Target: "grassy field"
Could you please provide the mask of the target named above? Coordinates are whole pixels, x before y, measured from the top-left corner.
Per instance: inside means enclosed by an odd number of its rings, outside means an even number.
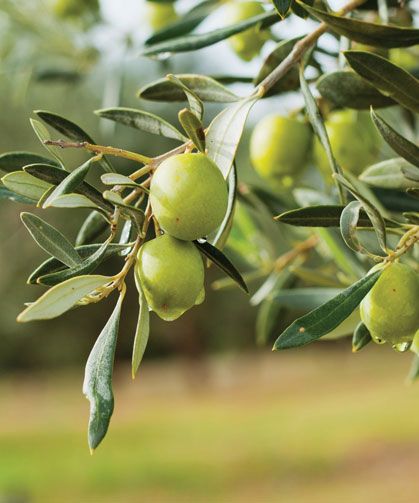
[[[369,347],[360,354],[352,355],[348,345],[318,347],[280,354],[230,356],[193,363],[177,362],[146,363],[135,382],[131,382],[129,368],[118,367],[115,377],[116,409],[108,437],[94,455],[90,456],[86,443],[87,401],[81,396],[82,368],[77,373],[13,377],[0,381],[0,502],[99,502],[103,503],[164,502],[205,502],[358,503],[376,501],[383,503],[416,502],[419,496],[419,386],[404,386],[404,379],[410,360],[409,355],[399,355],[384,347]]]

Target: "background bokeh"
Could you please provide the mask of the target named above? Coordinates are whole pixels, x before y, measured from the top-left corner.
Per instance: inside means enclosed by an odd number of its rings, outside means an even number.
[[[254,341],[255,311],[244,294],[233,289],[215,292],[209,286],[220,274],[210,269],[206,302],[171,324],[153,318],[150,342],[137,380],[131,381],[129,361],[137,315],[136,294],[130,295],[125,302],[116,359],[115,382],[116,409],[107,440],[91,458],[84,439],[89,405],[81,393],[84,364],[91,347],[113,308],[110,301],[68,313],[56,320],[19,325],[14,321],[23,304],[39,295],[38,287],[25,285],[28,275],[45,257],[20,223],[19,212],[27,208],[2,200],[0,238],[0,503],[27,502],[248,501],[313,502],[416,502],[419,487],[416,475],[419,460],[419,400],[417,387],[405,387],[403,381],[409,362],[403,355],[394,355],[390,348],[369,348],[360,355],[351,355],[349,340],[322,343],[297,351],[272,355],[269,347],[257,348]],[[161,62],[137,58],[140,41],[149,33],[141,7],[135,1],[102,1],[102,24],[88,27],[52,18],[46,1],[0,2],[1,41],[11,41],[12,47],[0,60],[0,154],[14,149],[44,153],[28,122],[34,109],[54,111],[81,125],[98,141],[151,155],[168,150],[173,142],[97,120],[92,110],[113,105],[144,108],[176,122],[177,107],[141,102],[135,96],[139,87],[170,72],[220,74],[224,71],[254,75],[258,63],[241,65],[224,42],[194,55],[181,55]],[[85,213],[50,210],[42,215],[73,240]],[[64,47],[65,58],[50,48],[59,33],[92,55],[76,78],[71,72],[82,57]],[[251,117],[250,125],[274,106],[278,112],[289,112],[300,102],[298,95],[260,104]],[[239,155],[240,175],[245,179],[252,179],[247,157],[247,130]],[[51,71],[59,67],[70,71],[66,78],[37,78],[38,69]],[[65,152],[69,167],[76,167],[83,157],[78,153]],[[40,29],[33,36],[27,19],[36,11]],[[298,24],[284,26],[284,34],[307,28]],[[118,261],[108,262],[104,270],[116,271]],[[133,166],[121,162],[118,168],[129,173]],[[208,118],[218,107],[208,107]],[[209,28],[215,20],[209,19],[204,28]],[[245,92],[245,87],[238,85],[237,92]],[[18,19],[16,11],[27,16]]]

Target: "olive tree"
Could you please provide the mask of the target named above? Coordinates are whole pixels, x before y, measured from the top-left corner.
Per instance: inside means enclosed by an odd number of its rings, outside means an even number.
[[[132,373],[137,373],[149,338],[150,312],[170,322],[204,300],[204,270],[214,263],[227,277],[217,282],[218,287],[236,285],[247,294],[252,287],[250,305],[258,307],[256,341],[263,345],[275,334],[274,351],[302,346],[317,340],[352,334],[352,351],[358,351],[371,342],[389,343],[398,351],[414,351],[412,379],[419,371],[419,292],[418,254],[419,226],[419,149],[414,142],[419,104],[419,83],[415,75],[419,30],[414,27],[409,5],[391,0],[352,0],[334,13],[322,1],[280,0],[266,2],[230,0],[226,5],[214,0],[199,1],[179,17],[176,4],[163,0],[149,3],[148,21],[157,29],[143,45],[141,57],[174,58],[180,53],[198,51],[226,39],[239,58],[261,62],[255,78],[227,74],[221,78],[199,74],[168,74],[138,90],[139,99],[168,103],[178,111],[178,125],[145,110],[118,107],[96,110],[98,117],[175,140],[178,146],[155,157],[99,143],[73,121],[48,111],[36,111],[31,126],[48,153],[10,152],[0,156],[2,179],[0,197],[44,209],[61,208],[70,217],[72,208],[84,208],[88,213],[73,244],[61,232],[31,212],[23,212],[20,218],[34,240],[50,257],[30,274],[28,284],[46,286],[46,291],[19,314],[18,321],[46,320],[113,296],[117,302],[88,359],[83,390],[90,402],[89,447],[95,449],[107,432],[114,406],[112,376],[119,324],[128,275],[134,273],[139,302],[138,323],[133,342]],[[240,146],[249,155],[259,182],[243,183],[237,153],[249,112],[263,100],[272,100],[272,113],[262,118],[252,133],[249,145]],[[288,116],[275,113],[275,97],[292,92],[302,96],[305,105]],[[306,35],[287,39],[281,37],[281,22],[298,17],[306,26]],[[85,163],[71,171],[64,161],[61,149],[83,149],[88,155]],[[99,265],[111,256],[120,256],[121,269],[109,275],[94,274]],[[286,309],[305,312],[279,334],[276,323]],[[75,2],[57,2],[59,15],[80,15]],[[129,176],[116,171],[113,157],[130,160],[132,168]],[[200,29],[201,23],[210,15],[224,22],[210,32]],[[208,103],[216,103],[220,110],[208,123],[203,114]],[[235,93],[237,81],[247,92],[243,97]],[[243,272],[234,263],[238,255],[247,268]],[[94,185],[84,180],[89,172],[98,178]],[[260,56],[265,44],[272,45],[266,57]],[[335,42],[326,46],[321,42],[326,35]]]

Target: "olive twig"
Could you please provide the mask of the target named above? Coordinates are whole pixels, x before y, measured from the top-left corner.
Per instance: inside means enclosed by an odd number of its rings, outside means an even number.
[[[45,140],[43,143],[47,145],[55,146],[63,149],[66,148],[83,148],[89,151],[99,154],[99,153],[123,158],[135,161],[144,164],[150,163],[152,159],[148,157],[141,154],[110,146],[105,146],[92,144],[88,142],[71,142],[64,140]]]
[[[413,226],[410,230],[406,232],[400,240],[394,252],[392,252],[386,257],[385,262],[392,262],[400,257],[416,244],[419,242],[419,226]]]
[[[294,260],[300,255],[305,254],[312,249],[318,244],[319,240],[317,236],[312,235],[307,239],[303,242],[299,243],[292,249],[280,256],[275,260],[273,270],[279,272],[283,270],[288,264]]]

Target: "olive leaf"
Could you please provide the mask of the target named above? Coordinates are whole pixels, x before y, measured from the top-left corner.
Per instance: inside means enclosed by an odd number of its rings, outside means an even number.
[[[407,379],[408,382],[412,382],[416,380],[419,376],[419,357],[416,353],[413,358],[412,362]]]
[[[20,170],[26,165],[40,163],[45,164],[49,164],[54,165],[58,167],[56,161],[49,159],[41,155],[29,152],[9,152],[0,155],[0,173],[4,174],[9,173]]]
[[[57,147],[52,146],[45,143],[46,141],[51,139],[48,129],[44,126],[41,122],[34,119],[30,119],[30,123],[35,133],[40,141],[48,152],[58,161],[58,165],[62,167],[64,166],[64,162],[61,156],[58,152]]]
[[[341,169],[336,160],[333,153],[326,128],[318,106],[312,94],[308,84],[304,76],[305,64],[307,61],[307,56],[300,66],[300,80],[301,90],[303,94],[307,112],[312,126],[319,139],[321,144],[325,151],[332,173],[337,174],[341,173]],[[344,202],[344,194],[338,182],[338,188],[340,196],[341,202]]]
[[[39,201],[44,194],[52,187],[50,184],[38,179],[28,173],[21,171],[17,171],[5,175],[1,180],[5,187],[14,193],[35,202]]]
[[[402,166],[401,170],[405,178],[414,182],[415,182],[419,183],[419,169],[416,167],[409,164]]]
[[[228,103],[241,100],[238,96],[213,78],[204,75],[186,74],[176,74],[177,79],[184,83],[188,89],[194,92],[202,101],[207,102]],[[165,78],[153,82],[141,88],[138,92],[138,96],[143,99],[157,101],[164,101],[173,102],[184,101],[187,99],[183,90],[173,82]]]
[[[352,186],[353,185],[341,175],[335,175],[341,185],[342,185],[361,203],[371,222],[375,231],[380,246],[384,252],[387,252],[386,239],[386,228],[384,220],[382,216],[375,206],[371,202]]]
[[[192,113],[196,115],[199,120],[202,120],[204,109],[203,104],[201,100],[195,92],[187,87],[182,81],[172,74],[169,74],[165,77],[171,82],[172,82],[182,90],[186,96]]]
[[[36,200],[31,199],[21,195],[15,193],[6,188],[7,187],[0,186],[0,200],[8,200],[19,203],[24,204],[32,205],[36,205]]]
[[[140,187],[137,183],[127,176],[117,173],[106,173],[102,175],[101,176],[101,180],[103,184],[108,185],[115,186],[113,185],[125,186]],[[147,192],[147,189],[143,189],[146,190]]]
[[[288,12],[291,7],[293,0],[273,0],[273,2],[274,6],[281,18],[284,18]]]
[[[119,108],[111,108],[96,110],[95,114],[102,118],[108,119],[127,126],[150,133],[177,140],[183,142],[187,140],[185,136],[167,121],[156,115],[145,111],[129,108],[117,107]]]
[[[70,279],[51,288],[19,314],[17,321],[22,322],[51,319],[59,316],[72,308],[77,302],[90,293],[112,281],[112,277],[97,275],[89,275],[87,276],[80,276]]]
[[[178,114],[179,121],[187,134],[197,149],[201,152],[205,153],[205,134],[204,129],[202,123],[198,118],[195,113],[190,110],[186,108],[181,110]]]
[[[157,31],[151,36],[144,41],[146,46],[155,44],[163,41],[172,39],[189,33],[201,24],[204,20],[217,6],[217,2],[213,0],[203,0],[190,9],[189,11],[183,14],[181,18],[173,22],[161,29]]]
[[[50,257],[39,265],[30,275],[27,281],[28,284],[43,284],[43,278],[62,271],[66,269],[66,266],[60,261],[53,257]],[[104,244],[90,244],[78,246],[75,249],[84,263],[87,260],[99,250]],[[102,258],[102,262],[113,256],[125,250],[130,250],[130,247],[125,244],[119,244],[112,243],[107,246],[104,254]]]
[[[116,305],[108,321],[99,336],[87,360],[83,385],[83,393],[90,402],[90,413],[88,429],[88,441],[91,452],[98,446],[105,436],[108,429],[114,406],[114,399],[112,387],[112,380],[115,352],[119,326],[122,304],[124,297],[124,292],[122,292],[119,297]]]
[[[65,236],[61,234],[58,230],[40,218],[33,214],[29,213],[21,213],[20,217],[25,226],[33,238],[40,247],[49,254],[61,262],[69,267],[73,267],[81,264],[82,260],[72,245]]]
[[[87,258],[79,264],[73,267],[41,276],[38,279],[38,283],[49,286],[53,286],[71,278],[92,273],[103,261],[109,244],[109,240],[107,240],[93,253]]]
[[[354,332],[352,340],[352,350],[354,353],[359,351],[372,341],[370,333],[364,323],[360,322],[357,326]]]
[[[95,209],[103,212],[105,216],[108,214],[87,197],[81,194],[65,194],[54,198],[49,204],[49,206],[57,208],[68,209],[76,208]]]
[[[54,166],[42,164],[32,164],[24,167],[24,172],[33,176],[50,184],[57,185],[61,184],[70,174],[66,171],[58,168]],[[113,207],[107,202],[103,200],[102,195],[98,190],[83,180],[75,190],[76,193],[80,193],[88,198],[103,210],[109,213],[113,211]],[[50,188],[49,184],[48,188]]]
[[[346,51],[344,54],[349,64],[358,74],[369,82],[380,91],[397,102],[401,105],[415,112],[419,112],[419,80],[402,68],[394,64],[387,59],[374,53],[363,51]],[[371,102],[370,105],[375,106]]]
[[[88,173],[93,162],[99,159],[95,157],[92,157],[84,163],[69,174],[63,181],[59,183],[49,195],[43,203],[42,208],[48,208],[49,206],[53,206],[54,200],[61,196],[74,192],[81,184],[84,180]]]
[[[358,239],[356,234],[357,228],[359,224],[360,213],[362,208],[362,204],[358,201],[352,201],[344,208],[341,214],[340,222],[340,226],[342,237],[349,248],[357,252],[364,253],[368,253],[366,249],[362,246]]]
[[[419,147],[399,134],[383,119],[371,108],[371,116],[374,123],[383,138],[392,148],[395,152],[408,161],[418,167],[419,167]]]
[[[309,206],[287,211],[275,217],[275,220],[284,223],[295,226],[312,227],[339,227],[341,215],[345,207],[340,205],[319,205],[315,206]],[[371,227],[372,223],[365,212],[360,213],[359,225],[363,227]]]
[[[141,53],[142,56],[155,56],[159,54],[166,54],[193,51],[215,44],[236,34],[245,31],[253,26],[260,25],[262,29],[267,28],[275,23],[279,21],[278,14],[270,12],[266,12],[252,17],[238,23],[211,31],[206,33],[192,34],[178,37],[151,45],[145,47]]]
[[[132,377],[135,378],[137,372],[146,348],[149,336],[149,308],[142,289],[140,279],[135,272],[135,282],[139,297],[139,312],[138,319],[134,341],[132,356]]]
[[[210,241],[212,245],[219,248],[223,248],[228,238],[231,229],[233,224],[234,214],[235,205],[237,196],[237,169],[235,163],[233,163],[233,169],[231,169],[227,179],[228,187],[228,200],[226,213],[223,220],[214,237]]]
[[[316,340],[330,332],[346,319],[354,311],[376,282],[381,274],[381,269],[364,277],[322,305],[296,320],[279,336],[274,345],[273,350],[279,350],[302,346]]]
[[[419,29],[401,27],[367,22],[332,14],[309,6],[301,1],[297,0],[299,5],[315,17],[326,23],[333,31],[348,38],[353,41],[369,45],[388,48],[406,47],[415,45],[419,43]]]
[[[377,108],[390,106],[396,104],[392,98],[385,96],[371,84],[356,73],[352,71],[344,70],[340,70],[329,73],[323,74],[318,80],[316,84],[318,90],[322,97],[329,101],[334,105],[338,107],[356,109],[358,110],[369,109],[371,105]]]
[[[226,108],[215,117],[209,126],[206,137],[207,152],[208,156],[212,159],[222,172],[226,179],[232,166],[241,137],[247,117],[253,105],[260,98],[252,96],[240,101]]]
[[[76,246],[79,246],[91,243],[100,237],[105,231],[109,227],[109,223],[101,213],[96,211],[92,211],[86,218],[79,230],[76,239]]]
[[[410,187],[414,187],[419,188],[419,176],[417,177],[417,181],[414,181],[405,176],[405,172],[409,173],[416,170],[419,175],[419,170],[410,164],[409,162],[402,158],[395,158],[386,160],[368,167],[359,177],[360,180],[372,186],[377,187],[393,189],[406,189]]]
[[[33,112],[47,124],[63,135],[71,140],[78,142],[87,142],[91,144],[96,144],[92,137],[86,133],[83,129],[71,121],[57,114],[42,110],[37,110]],[[104,155],[98,162],[100,163],[105,172],[111,172],[115,171],[109,160]]]
[[[246,293],[249,292],[246,284],[241,275],[225,254],[215,247],[208,242],[200,240],[202,241],[194,241],[194,243],[197,247],[199,251],[205,255],[210,260],[225,273],[236,282],[239,287]]]

